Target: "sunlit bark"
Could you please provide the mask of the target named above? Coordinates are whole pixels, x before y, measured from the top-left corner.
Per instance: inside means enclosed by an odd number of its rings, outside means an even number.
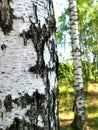
[[[58,106],[57,99],[58,95],[57,82],[57,67],[58,63],[55,45],[55,23],[52,0],[0,0],[0,130],[58,130]]]

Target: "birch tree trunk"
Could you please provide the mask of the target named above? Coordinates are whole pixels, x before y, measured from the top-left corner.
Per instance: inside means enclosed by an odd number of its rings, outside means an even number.
[[[82,73],[82,67],[81,62],[80,49],[79,40],[78,25],[77,13],[76,0],[70,0],[69,6],[70,14],[70,18],[71,34],[72,46],[73,58],[74,74],[74,88],[75,94],[74,109],[73,108],[74,112],[74,119],[73,124],[76,128],[78,130],[83,129],[85,122],[85,103],[83,86]]]
[[[58,95],[57,82],[57,67],[58,63],[55,45],[55,22],[53,8],[53,4],[52,0],[0,0],[0,130],[58,130],[58,106],[57,99]]]

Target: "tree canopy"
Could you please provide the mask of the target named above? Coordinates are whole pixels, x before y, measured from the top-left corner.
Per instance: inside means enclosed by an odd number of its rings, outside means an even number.
[[[88,79],[92,69],[92,74],[95,78],[96,79],[98,67],[98,30],[97,26],[98,22],[98,1],[87,0],[81,1],[83,0],[77,0],[78,18],[79,35],[81,51],[82,59],[82,61],[86,63],[84,63],[86,69],[85,73],[86,72],[84,77],[87,78],[88,76]],[[69,8],[66,8],[65,6],[64,10],[61,15],[58,19],[58,24],[56,37],[57,39],[57,43],[62,44],[68,44],[67,41],[68,36],[70,36],[70,32],[69,15]],[[89,62],[92,62],[93,64],[92,68],[90,68],[90,66]]]

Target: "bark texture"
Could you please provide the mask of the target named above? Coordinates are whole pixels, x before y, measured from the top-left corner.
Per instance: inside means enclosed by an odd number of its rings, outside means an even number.
[[[55,39],[55,21],[53,9],[53,4],[52,0],[0,0],[0,58],[0,130],[58,130],[58,96],[57,69],[58,63],[56,50]]]
[[[76,128],[78,130],[82,130],[84,126],[85,122],[85,102],[84,93],[83,86],[82,71],[81,59],[80,50],[79,40],[78,25],[77,10],[76,4],[76,0],[70,0],[69,6],[70,14],[70,18],[71,34],[72,46],[73,58],[74,74],[74,86],[75,94],[74,109],[73,108],[74,112],[74,119],[73,124]]]

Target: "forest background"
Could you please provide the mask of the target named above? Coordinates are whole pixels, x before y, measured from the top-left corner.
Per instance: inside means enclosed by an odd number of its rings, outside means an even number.
[[[91,130],[97,130],[98,128],[98,123],[97,125],[98,117],[98,100],[97,102],[98,96],[98,30],[97,26],[98,22],[98,1],[96,0],[92,2],[92,0],[84,0],[82,3],[82,0],[77,0],[78,17],[79,29],[79,35],[81,51],[83,79],[86,101],[85,105],[86,107],[87,125],[86,127]],[[73,84],[73,69],[72,60],[73,62],[71,50],[70,32],[69,15],[68,6],[68,2],[66,1],[63,2],[63,0],[58,2],[59,1],[54,0],[55,13],[57,24],[57,30],[56,37],[58,50],[59,60],[59,110],[59,114],[61,130],[65,129],[67,125],[67,130],[71,130],[71,129],[70,125],[73,119],[73,114],[72,110],[74,93]]]

